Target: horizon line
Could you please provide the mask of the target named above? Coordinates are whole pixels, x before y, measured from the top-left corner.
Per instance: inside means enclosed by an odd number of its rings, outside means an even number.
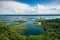
[[[25,15],[21,14],[0,14],[0,16],[60,16],[60,14],[23,14]]]

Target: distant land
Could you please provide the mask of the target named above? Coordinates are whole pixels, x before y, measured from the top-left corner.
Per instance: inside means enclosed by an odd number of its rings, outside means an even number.
[[[60,14],[0,14],[0,16],[60,16]]]

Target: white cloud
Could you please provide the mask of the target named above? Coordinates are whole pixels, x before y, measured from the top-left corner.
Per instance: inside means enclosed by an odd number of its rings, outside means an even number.
[[[0,1],[0,11],[1,13],[0,14],[6,14],[6,13],[9,14],[56,14],[60,12],[60,5],[54,6],[46,6],[40,5],[38,4],[32,7],[30,5],[17,2],[13,1]],[[9,13],[10,11],[12,13]],[[8,10],[9,12],[7,12]],[[4,12],[5,13],[3,13],[3,12]]]

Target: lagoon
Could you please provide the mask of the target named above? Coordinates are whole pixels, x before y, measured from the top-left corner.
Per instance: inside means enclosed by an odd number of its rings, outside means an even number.
[[[25,23],[12,26],[9,27],[14,28],[19,26],[23,26],[29,28],[26,30],[17,30],[17,32],[22,34],[25,35],[39,35],[43,33],[44,33],[44,29],[41,27],[36,26],[38,25],[33,24],[35,19],[39,18],[41,16],[0,16],[0,20],[9,20],[5,23],[9,24],[10,23],[14,23],[14,21],[19,20],[26,20],[28,22],[25,22]]]

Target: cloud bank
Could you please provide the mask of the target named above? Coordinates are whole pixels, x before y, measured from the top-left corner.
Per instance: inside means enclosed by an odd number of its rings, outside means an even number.
[[[30,6],[30,5],[18,2],[12,1],[0,1],[0,14],[59,14],[60,12],[60,5],[48,5],[46,6],[38,4],[34,6]]]

